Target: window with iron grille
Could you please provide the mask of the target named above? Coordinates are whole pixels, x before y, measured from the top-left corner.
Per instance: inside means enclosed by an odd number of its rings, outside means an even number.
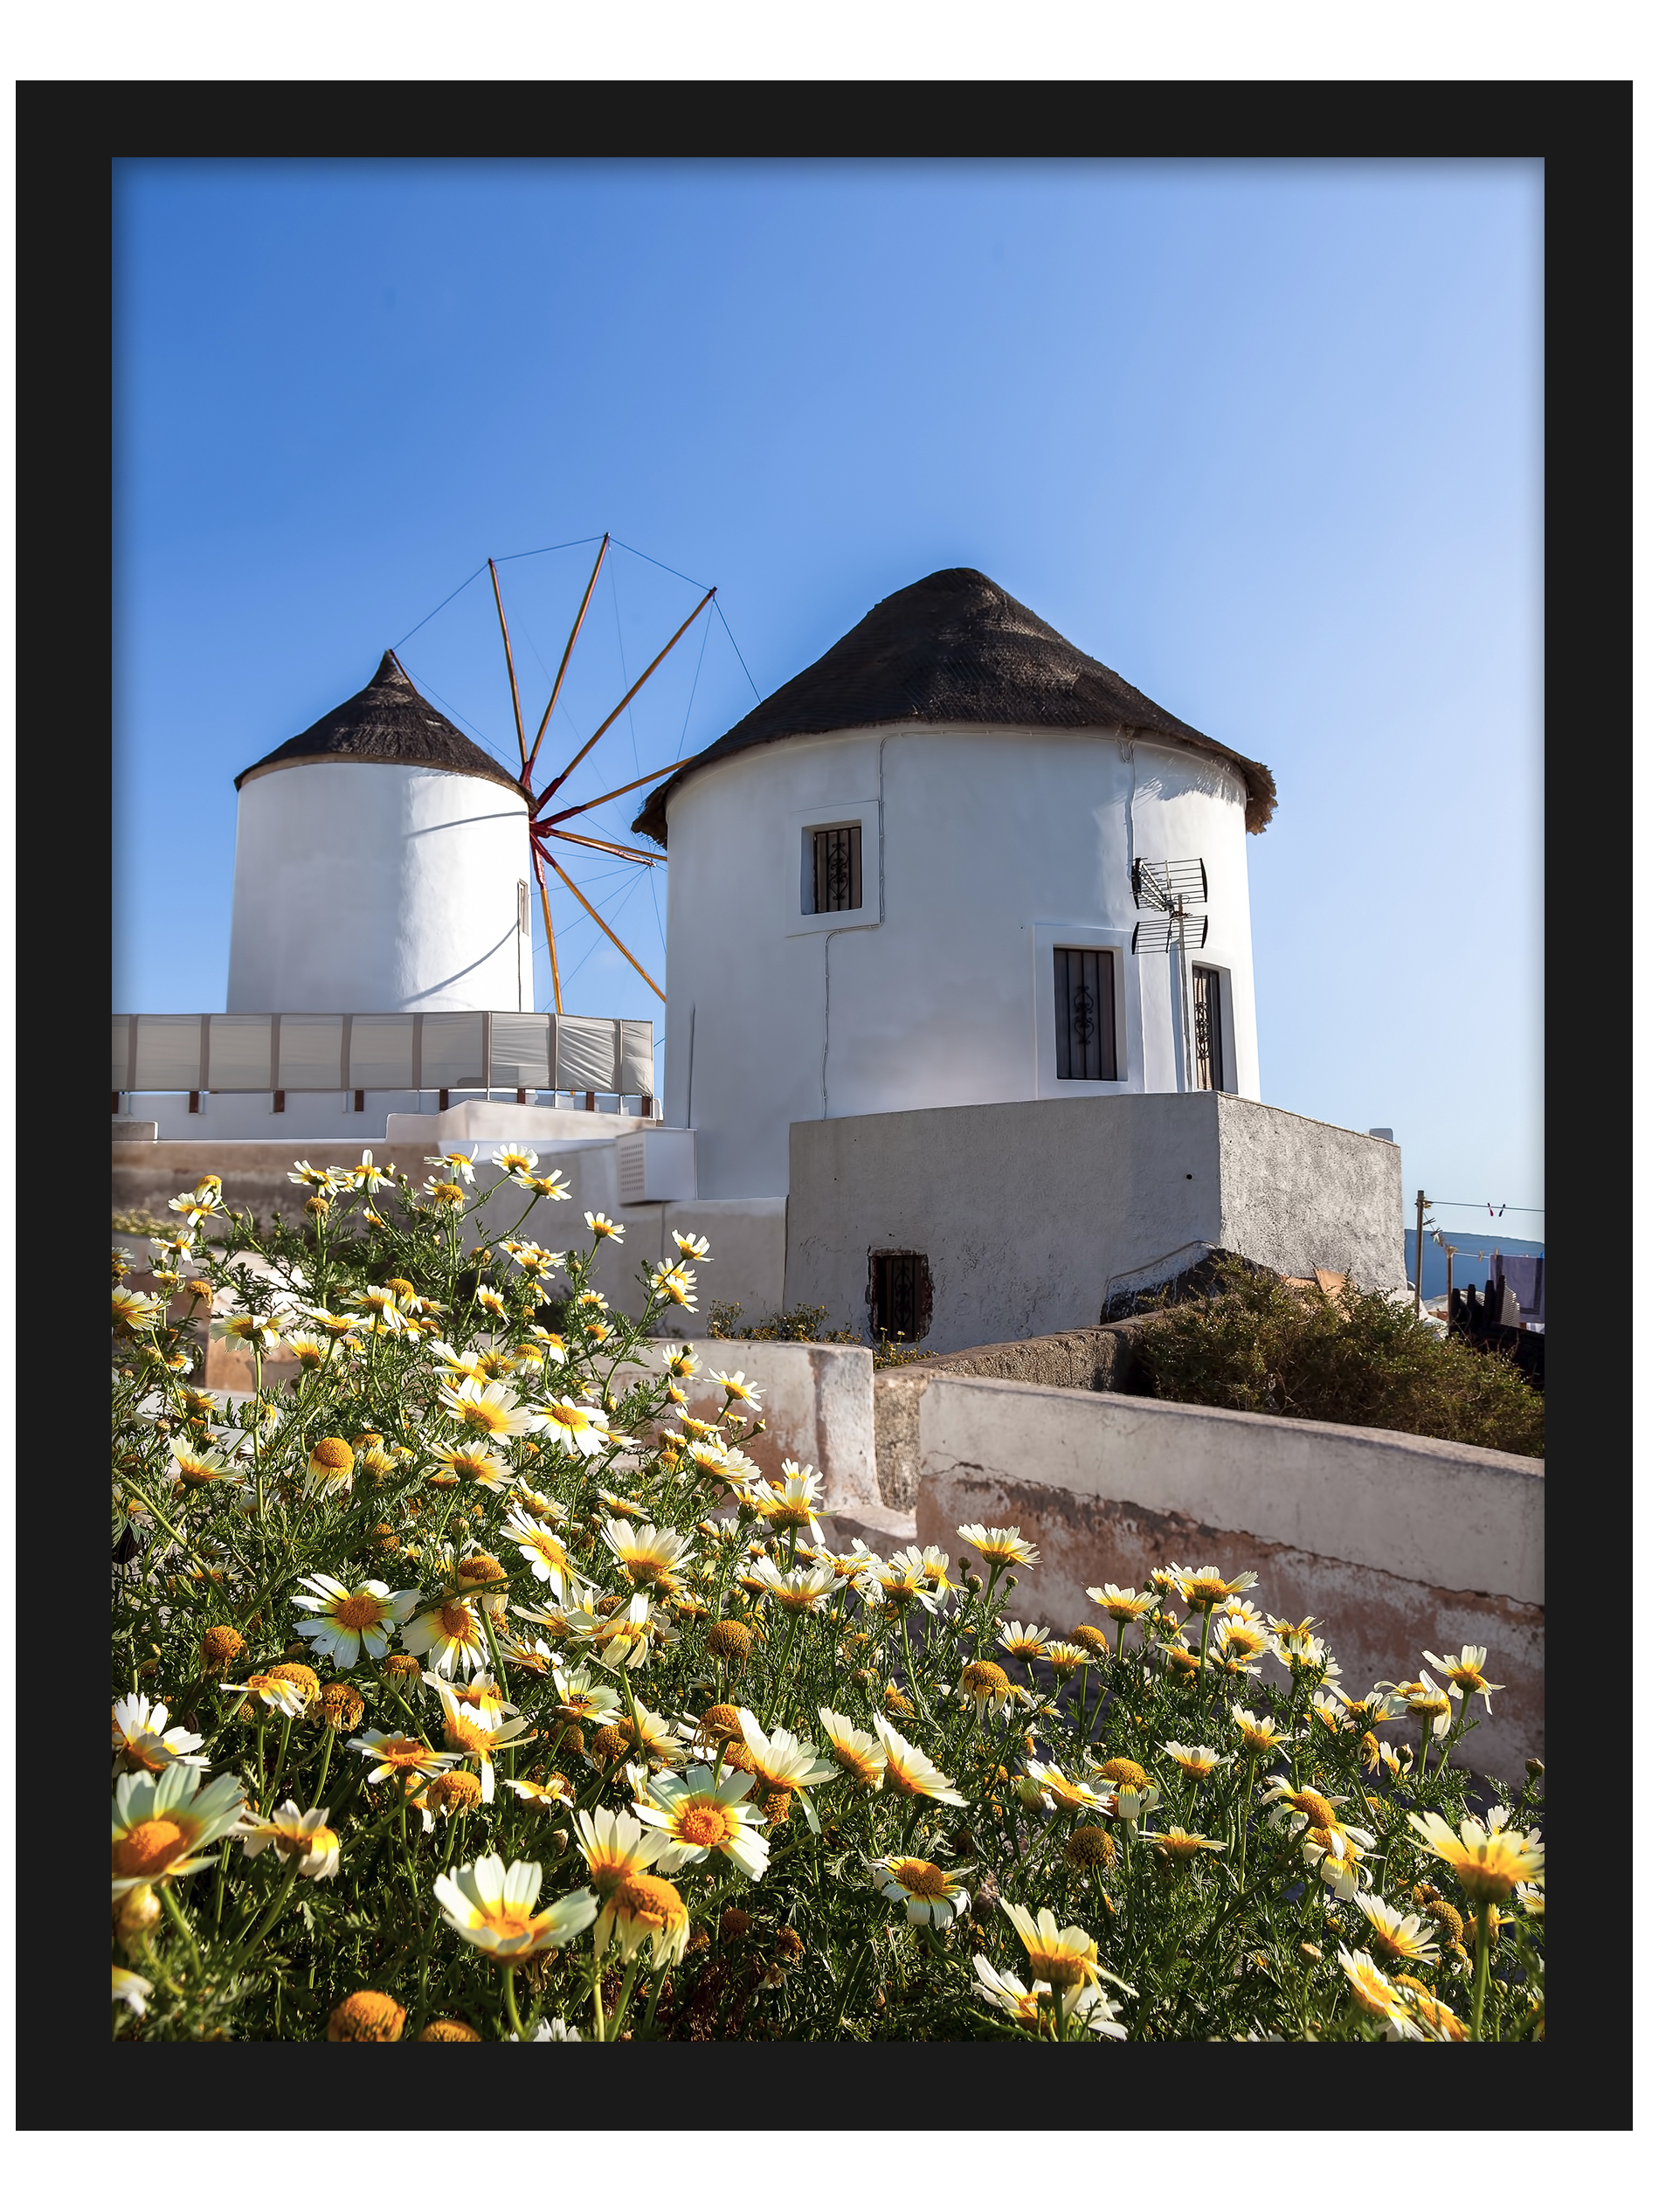
[[[1061,1080],[1117,1081],[1113,955],[1109,950],[1056,946],[1054,951],[1057,1078]]]
[[[811,905],[803,902],[803,911],[819,913],[858,909],[862,906],[861,824],[849,824],[804,832],[808,848],[804,856],[810,872]]]
[[[915,1252],[871,1252],[868,1301],[873,1337],[887,1336],[890,1340],[917,1342],[928,1333],[931,1320],[932,1290],[926,1255]]]
[[[1221,973],[1217,970],[1196,965],[1192,971],[1193,992],[1193,1060],[1195,1088],[1224,1090]]]

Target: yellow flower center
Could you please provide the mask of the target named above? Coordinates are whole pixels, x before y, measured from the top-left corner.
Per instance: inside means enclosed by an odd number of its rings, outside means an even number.
[[[470,1608],[464,1600],[453,1600],[445,1604],[439,1610],[439,1618],[443,1635],[446,1638],[471,1642],[474,1625]]]
[[[1004,1669],[993,1662],[984,1660],[970,1663],[964,1671],[961,1686],[964,1691],[975,1697],[1001,1696],[1010,1689],[1010,1681]]]
[[[380,1761],[396,1769],[418,1768],[429,1760],[432,1755],[428,1746],[418,1739],[404,1737],[386,1739],[376,1747],[377,1756]]]
[[[728,1808],[714,1803],[700,1801],[682,1808],[676,1817],[675,1830],[680,1842],[697,1847],[709,1848],[723,1843],[735,1833],[736,1823]]]
[[[509,1427],[509,1416],[505,1407],[497,1402],[469,1400],[462,1402],[460,1409],[462,1421],[476,1429],[490,1434],[502,1433]]]
[[[186,1832],[181,1826],[168,1818],[153,1818],[139,1822],[113,1846],[113,1872],[122,1877],[149,1876],[160,1872],[184,1851],[187,1842]]]
[[[915,1897],[942,1900],[948,1896],[947,1879],[942,1869],[933,1863],[922,1859],[903,1858],[890,1863],[895,1880]]]
[[[1337,1824],[1337,1815],[1334,1808],[1325,1798],[1316,1791],[1310,1789],[1295,1793],[1285,1801],[1309,1817],[1310,1823],[1327,1831]]]
[[[1199,1608],[1215,1607],[1231,1594],[1227,1583],[1220,1577],[1192,1577],[1185,1586],[1185,1594],[1191,1604]]]
[[[1029,1961],[1033,1978],[1047,1981],[1056,1990],[1068,1988],[1083,1980],[1086,1970],[1083,1960],[1071,1953],[1050,1949],[1040,1944],[1028,1951]]]
[[[358,1991],[338,2006],[329,2018],[326,2038],[333,2043],[356,2040],[391,2042],[400,2038],[405,2017],[404,2009],[391,1997],[377,1991]]]
[[[359,1631],[377,1622],[382,1617],[382,1601],[370,1593],[360,1593],[349,1595],[337,1602],[333,1609],[335,1621],[342,1627],[353,1631]]]
[[[330,1436],[321,1439],[314,1448],[311,1456],[314,1465],[321,1469],[337,1473],[348,1470],[352,1467],[354,1455],[350,1446],[343,1439]]]
[[[475,1756],[488,1752],[492,1740],[492,1732],[470,1721],[463,1713],[446,1718],[445,1732],[446,1741],[451,1747]]]
[[[636,1872],[624,1881],[615,1893],[613,1902],[619,1917],[641,1922],[649,1927],[664,1930],[678,1925],[687,1918],[686,1906],[677,1887],[664,1878]]]
[[[1137,1761],[1125,1758],[1114,1758],[1104,1762],[1098,1771],[1103,1779],[1115,1784],[1139,1790],[1146,1787],[1147,1779],[1144,1770]]]

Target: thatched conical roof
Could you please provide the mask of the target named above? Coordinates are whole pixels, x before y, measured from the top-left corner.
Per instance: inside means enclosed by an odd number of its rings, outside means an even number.
[[[250,777],[273,768],[334,759],[425,766],[485,778],[520,791],[520,786],[509,770],[463,733],[418,691],[391,651],[386,651],[371,682],[298,736],[292,737],[236,778],[237,789]]]
[[[1127,728],[1226,761],[1241,774],[1247,789],[1246,827],[1260,832],[1272,817],[1277,796],[1272,772],[1180,721],[1069,641],[976,569],[939,570],[882,600],[819,660],[783,686],[653,792],[632,827],[667,846],[667,800],[695,770],[750,747],[795,736],[894,723],[974,723],[1048,728]]]

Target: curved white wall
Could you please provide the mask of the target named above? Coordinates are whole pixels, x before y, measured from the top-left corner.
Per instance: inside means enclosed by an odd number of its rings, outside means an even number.
[[[399,764],[332,761],[270,769],[245,781],[239,793],[227,1012],[379,1012],[517,1009],[530,1003],[529,940],[519,931],[518,883],[530,877],[526,804],[509,789],[483,778]]]
[[[1201,961],[1223,971],[1227,996],[1225,1088],[1259,1096],[1241,781],[1221,762],[1116,733],[927,727],[794,738],[747,750],[696,772],[670,801],[666,1116],[697,1127],[699,1191],[709,1198],[781,1194],[787,1190],[790,1122],[916,1108],[1185,1088],[1174,956],[1132,956],[1131,859],[1203,859],[1208,870],[1210,930]],[[1095,1084],[1056,1080],[1052,955],[1054,944],[1110,947],[1121,983],[1119,1082]],[[864,904],[858,912],[800,914],[800,833],[810,825],[855,819],[862,823]]]

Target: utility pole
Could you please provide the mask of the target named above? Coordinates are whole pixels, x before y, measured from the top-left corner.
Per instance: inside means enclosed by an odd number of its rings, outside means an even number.
[[[1416,1225],[1414,1289],[1420,1311],[1423,1303],[1423,1285],[1422,1268],[1425,1215],[1433,1201],[1427,1200],[1421,1188],[1416,1194]]]

